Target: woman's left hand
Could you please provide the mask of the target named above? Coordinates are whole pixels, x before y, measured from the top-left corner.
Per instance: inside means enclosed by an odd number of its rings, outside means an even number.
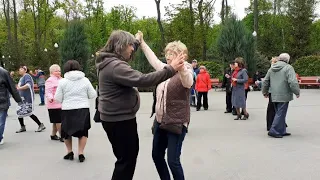
[[[139,29],[138,33],[136,33],[135,37],[140,43],[143,42],[143,34]]]
[[[232,78],[232,81],[237,81],[237,79],[236,78]]]

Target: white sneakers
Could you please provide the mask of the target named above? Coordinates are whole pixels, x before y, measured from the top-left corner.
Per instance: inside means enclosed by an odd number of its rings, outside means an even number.
[[[4,143],[4,139],[3,139],[0,141],[0,145],[3,145]]]

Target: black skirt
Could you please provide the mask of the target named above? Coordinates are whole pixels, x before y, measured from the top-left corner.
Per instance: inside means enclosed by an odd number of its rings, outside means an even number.
[[[72,137],[76,137],[80,138],[84,136],[88,138],[88,131],[91,127],[90,120],[90,113],[89,108],[84,108],[84,109],[64,110],[62,110],[62,118],[61,131],[62,129],[61,136],[62,138],[66,139],[72,136]]]
[[[61,112],[63,111],[60,109],[48,109],[49,116],[50,122],[51,123],[61,123],[62,119]]]

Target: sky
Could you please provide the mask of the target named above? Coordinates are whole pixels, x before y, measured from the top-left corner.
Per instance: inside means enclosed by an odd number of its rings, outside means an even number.
[[[147,17],[157,17],[157,12],[156,5],[154,0],[106,0],[105,2],[104,0],[104,5],[107,11],[111,11],[109,10],[114,6],[121,5],[125,5],[132,6],[137,8],[136,14],[138,18],[140,18],[144,16]],[[250,1],[251,0],[229,0],[228,3],[232,8],[232,12],[233,12],[241,19],[246,16],[245,12],[245,8],[249,7]],[[174,4],[178,4],[182,2],[182,0],[161,0],[160,7],[161,5],[161,13],[162,19],[164,18],[165,10],[165,6],[169,6],[169,3]],[[217,0],[214,7],[215,7],[215,14],[214,19],[215,23],[219,23],[220,19],[218,13],[221,9],[221,0]]]

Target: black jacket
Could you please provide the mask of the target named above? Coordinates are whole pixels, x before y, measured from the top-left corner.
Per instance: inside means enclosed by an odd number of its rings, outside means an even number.
[[[222,86],[224,89],[225,87],[227,92],[231,92],[232,91],[231,87],[232,89],[231,84],[232,82],[231,81],[232,71],[229,67],[225,72],[223,77],[223,81]],[[225,75],[228,74],[230,75],[230,78],[226,78]]]
[[[0,68],[0,111],[4,111],[9,109],[9,93],[11,94],[17,103],[23,102],[16,88],[15,84],[7,71],[1,67]]]

